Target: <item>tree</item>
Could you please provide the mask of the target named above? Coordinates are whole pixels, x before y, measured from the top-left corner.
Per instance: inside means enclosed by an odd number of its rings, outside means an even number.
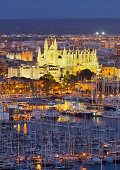
[[[69,83],[70,79],[70,75],[69,71],[66,71],[66,74],[64,76],[64,81],[67,83]]]
[[[53,81],[54,79],[54,77],[49,73],[45,74],[44,76],[40,77],[40,80],[49,79],[47,80]]]
[[[87,80],[91,80],[91,78],[95,73],[90,71],[89,69],[84,69],[86,70],[81,70],[81,71],[78,75],[79,79],[81,80],[86,79]]]
[[[50,90],[51,89],[55,89],[56,86],[59,86],[59,83],[55,81],[54,77],[49,73],[47,74],[43,75],[45,76],[40,77],[40,80],[43,80],[44,88],[44,89],[48,94]]]

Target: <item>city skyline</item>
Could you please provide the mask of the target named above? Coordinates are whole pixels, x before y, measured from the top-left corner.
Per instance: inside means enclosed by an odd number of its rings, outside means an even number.
[[[108,18],[120,18],[119,8],[120,4],[120,2],[118,0],[112,1],[114,0],[107,1],[109,0],[103,1],[104,0],[99,1],[93,0],[90,1],[86,0],[87,1],[79,0],[74,0],[76,1],[71,0],[67,1],[69,0],[62,1],[64,0],[59,1],[53,0],[49,1],[49,0],[42,1],[40,0],[32,1],[34,0],[29,0],[23,1],[25,0],[18,1],[14,0],[10,1],[8,0],[4,0],[6,1],[2,1],[0,7],[0,19],[20,19],[39,18],[48,18],[46,19],[52,18],[56,18],[54,19],[61,18]]]

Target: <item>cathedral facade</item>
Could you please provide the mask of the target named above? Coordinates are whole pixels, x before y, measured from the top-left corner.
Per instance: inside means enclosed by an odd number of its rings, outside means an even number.
[[[72,74],[76,74],[76,72],[81,70],[88,69],[96,73],[99,67],[99,63],[98,63],[96,54],[96,50],[92,50],[92,52],[90,49],[86,50],[81,50],[83,51],[77,50],[66,50],[64,47],[64,50],[58,50],[58,45],[57,47],[56,38],[55,40],[50,47],[48,47],[48,43],[46,39],[45,41],[44,48],[44,52],[42,55],[39,47],[37,62],[38,66],[49,65],[58,66],[62,69],[64,74],[68,71]]]
[[[64,47],[64,50],[58,50],[56,39],[55,40],[49,48],[47,40],[45,40],[44,48],[44,52],[42,54],[40,48],[39,48],[38,52],[37,62],[34,66],[24,65],[26,66],[10,67],[8,69],[8,78],[14,77],[24,77],[34,79],[38,79],[45,74],[49,73],[54,76],[55,80],[58,82],[61,76],[62,75],[66,74],[66,73],[68,70],[70,74],[76,74],[76,72],[81,70],[88,69],[96,73],[99,67],[99,63],[98,63],[95,50],[81,50],[83,51],[77,50],[66,50]]]

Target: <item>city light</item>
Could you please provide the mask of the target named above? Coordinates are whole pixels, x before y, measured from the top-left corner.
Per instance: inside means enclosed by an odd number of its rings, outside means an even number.
[[[0,73],[0,91],[1,95],[0,106],[0,155],[3,161],[0,167],[8,169],[35,169],[64,169],[69,169],[90,170],[88,165],[93,166],[90,164],[97,165],[100,169],[105,161],[108,167],[114,166],[115,160],[120,162],[120,158],[116,158],[115,154],[117,154],[116,146],[120,139],[119,130],[116,126],[116,121],[120,120],[120,70],[120,35],[109,35],[104,27],[100,28],[95,25],[96,31],[89,34],[56,36],[57,35],[45,35],[40,38],[37,34],[30,34],[29,40],[27,35],[21,36],[20,40],[14,35],[10,35],[4,39],[1,35],[0,52],[1,56]],[[30,54],[31,50],[34,55],[34,59],[31,63],[30,58],[27,54]],[[27,48],[28,53],[24,52]],[[4,43],[5,39],[9,40]]]
[[[96,35],[99,35],[99,32],[96,32]]]
[[[105,32],[102,32],[102,35],[105,35]]]

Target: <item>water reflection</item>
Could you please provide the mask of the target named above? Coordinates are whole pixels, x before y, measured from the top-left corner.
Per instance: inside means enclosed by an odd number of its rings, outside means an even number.
[[[92,119],[93,123],[94,123],[98,126],[104,126],[105,124],[105,123],[104,119],[102,119],[99,117],[93,117]]]
[[[86,119],[67,115],[60,115],[57,121],[49,118],[45,119],[39,118],[41,119],[31,119],[30,121],[26,121],[26,123],[23,121],[6,122],[6,124],[1,124],[1,131],[0,135],[1,139],[0,147],[1,151],[11,155],[11,153],[18,155],[20,154],[20,163],[22,166],[22,161],[26,161],[26,165],[29,159],[31,160],[31,164],[28,166],[34,166],[35,169],[42,169],[44,165],[48,165],[53,164],[53,167],[56,166],[56,162],[61,160],[63,164],[68,162],[72,162],[78,167],[74,170],[95,170],[101,168],[96,165],[94,167],[84,166],[84,167],[80,165],[85,165],[82,161],[87,161],[90,152],[99,156],[99,154],[103,154],[103,149],[109,149],[106,155],[108,156],[112,148],[115,152],[114,147],[117,132],[119,138],[119,128],[120,120],[105,119],[100,117],[94,117]],[[70,101],[66,101],[62,104],[58,104],[55,106],[62,108],[69,109],[77,104],[81,107],[86,108],[86,106],[82,103],[75,103]],[[35,110],[36,114],[40,114],[40,109]],[[112,140],[112,146],[110,144]],[[46,166],[44,170],[47,170]],[[82,163],[80,164],[79,161],[81,161]]]
[[[39,163],[36,168],[36,169],[41,170],[41,165]]]
[[[68,122],[69,121],[74,122],[74,121],[71,117],[67,116],[64,116],[60,115],[58,119],[58,122]]]

